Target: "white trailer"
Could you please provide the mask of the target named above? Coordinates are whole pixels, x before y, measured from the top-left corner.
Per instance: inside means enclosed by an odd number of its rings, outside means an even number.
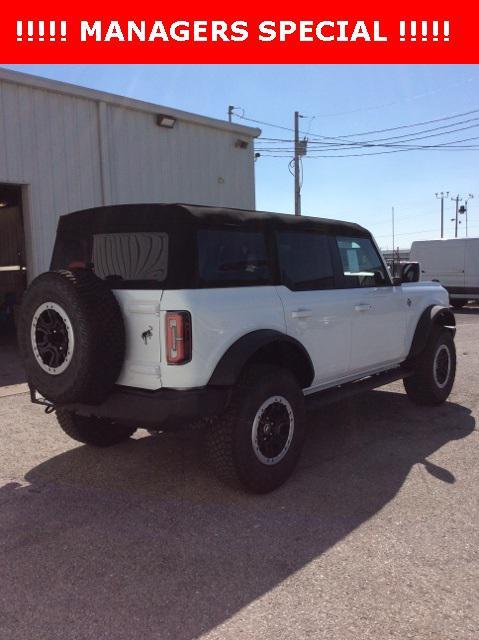
[[[446,288],[449,293],[452,306],[459,308],[463,306],[470,300],[479,300],[479,238],[464,238],[420,241],[412,242],[410,260],[420,262],[421,280],[438,281]]]

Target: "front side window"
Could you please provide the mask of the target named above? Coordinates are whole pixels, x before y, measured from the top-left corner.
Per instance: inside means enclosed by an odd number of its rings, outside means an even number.
[[[361,238],[339,237],[336,239],[341,259],[344,277],[348,288],[388,286],[390,282],[384,266],[372,241],[368,238]]]
[[[281,276],[281,282],[291,290],[317,290],[334,288],[335,284],[333,267],[330,253],[328,237],[315,233],[277,231],[278,254]]]
[[[269,284],[271,280],[271,273],[264,234],[260,232],[244,231],[237,229],[199,229],[198,234],[198,260],[199,282],[202,287],[255,286]]]

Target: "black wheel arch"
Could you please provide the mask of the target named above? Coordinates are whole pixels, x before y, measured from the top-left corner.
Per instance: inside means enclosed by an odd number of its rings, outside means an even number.
[[[411,360],[419,356],[426,346],[432,331],[437,327],[443,327],[448,329],[454,337],[456,329],[456,322],[454,314],[449,308],[441,305],[429,305],[423,312],[417,324],[409,354],[407,360]]]
[[[255,362],[263,362],[284,367],[292,371],[303,389],[310,386],[314,378],[314,367],[311,359],[305,348],[298,340],[279,331],[266,329],[249,332],[240,338],[228,348],[216,366],[208,384],[214,386],[233,386],[239,378],[242,371],[246,365]]]

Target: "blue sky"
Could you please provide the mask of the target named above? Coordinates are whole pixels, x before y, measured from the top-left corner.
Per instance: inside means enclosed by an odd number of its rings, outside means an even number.
[[[317,135],[338,136],[434,119],[479,108],[479,65],[469,65],[197,65],[9,65],[14,69],[150,101],[226,120],[227,106],[231,104],[241,108],[247,117],[289,127],[293,127],[293,114],[296,109],[306,116],[301,123],[303,129]],[[391,206],[396,208],[396,245],[407,248],[414,239],[438,237],[440,229],[439,203],[435,198],[436,191],[450,191],[452,195],[473,193],[477,197],[469,202],[469,235],[479,235],[479,151],[423,151],[351,158],[305,159],[302,197],[303,213],[355,221],[371,229],[382,248],[391,248]],[[256,163],[257,208],[289,212],[293,210],[293,179],[288,171],[288,158],[261,157]],[[446,202],[446,237],[454,235],[454,202]],[[291,136],[287,131],[263,126],[263,136],[281,138]],[[479,126],[453,135],[446,140],[479,135]],[[462,223],[459,234],[466,232]]]

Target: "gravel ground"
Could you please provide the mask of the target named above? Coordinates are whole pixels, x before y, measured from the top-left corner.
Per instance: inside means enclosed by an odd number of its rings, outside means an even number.
[[[142,430],[128,443],[106,450],[94,450],[71,441],[57,428],[55,418],[30,404],[22,386],[12,388],[0,401],[0,634],[1,640],[131,640],[254,639],[297,640],[309,638],[332,640],[393,639],[476,640],[479,636],[477,597],[478,583],[479,444],[476,425],[479,412],[479,308],[457,312],[458,376],[450,401],[437,409],[413,407],[399,382],[313,415],[306,449],[298,471],[286,486],[272,494],[258,497],[243,495],[219,486],[204,464],[198,434],[150,436]]]

